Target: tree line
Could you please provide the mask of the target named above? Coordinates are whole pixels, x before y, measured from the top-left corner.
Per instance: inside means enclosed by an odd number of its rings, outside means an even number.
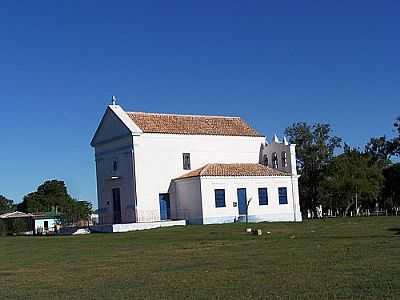
[[[81,220],[87,220],[92,211],[92,205],[86,201],[79,201],[75,199],[68,193],[66,185],[63,181],[55,180],[49,180],[38,186],[37,190],[28,194],[23,197],[23,201],[17,205],[11,200],[1,195],[0,196],[0,214],[11,212],[16,210],[27,213],[50,212],[59,214],[61,223],[64,224],[73,224]]]
[[[371,138],[363,149],[355,148],[348,145],[339,137],[332,134],[332,130],[330,124],[308,124],[303,122],[294,124],[284,130],[291,143],[297,144],[296,148],[297,158],[297,167],[300,175],[299,182],[300,204],[303,215],[310,217],[318,216],[321,207],[324,214],[341,216],[367,214],[379,211],[387,213],[396,214],[400,211],[400,164],[394,161],[400,157],[400,116],[393,124],[393,137],[382,136]]]

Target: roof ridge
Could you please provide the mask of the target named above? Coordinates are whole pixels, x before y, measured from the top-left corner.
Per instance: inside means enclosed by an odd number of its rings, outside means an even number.
[[[239,116],[234,116],[214,115],[210,115],[190,114],[183,114],[171,113],[167,113],[147,112],[140,112],[126,111],[127,114],[134,114],[153,115],[170,116],[191,117],[195,117],[214,118],[224,118],[241,119],[241,117]]]

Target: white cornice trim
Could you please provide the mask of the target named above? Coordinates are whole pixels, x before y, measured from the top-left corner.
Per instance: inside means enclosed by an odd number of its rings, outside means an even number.
[[[108,108],[115,113],[115,114],[125,125],[132,133],[133,134],[140,134],[144,132],[134,123],[134,122],[122,108],[121,106],[117,105],[109,105]]]

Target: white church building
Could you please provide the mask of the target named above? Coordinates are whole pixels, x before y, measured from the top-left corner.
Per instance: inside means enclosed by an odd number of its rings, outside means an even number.
[[[247,214],[249,222],[274,221],[302,221],[299,204],[298,177],[296,170],[295,145],[289,144],[284,138],[282,142],[275,137],[269,145],[264,135],[260,134],[239,117],[167,114],[135,112],[127,112],[120,106],[114,103],[107,108],[90,145],[95,148],[99,220],[100,224],[120,224],[161,221],[166,220],[185,220],[190,224],[203,224],[224,223],[244,220]]]

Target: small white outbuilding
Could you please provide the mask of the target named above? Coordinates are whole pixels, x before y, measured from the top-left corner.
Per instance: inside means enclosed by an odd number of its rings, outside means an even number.
[[[32,213],[32,215],[34,226],[34,234],[44,234],[53,233],[57,231],[59,216],[55,215],[51,213]]]

